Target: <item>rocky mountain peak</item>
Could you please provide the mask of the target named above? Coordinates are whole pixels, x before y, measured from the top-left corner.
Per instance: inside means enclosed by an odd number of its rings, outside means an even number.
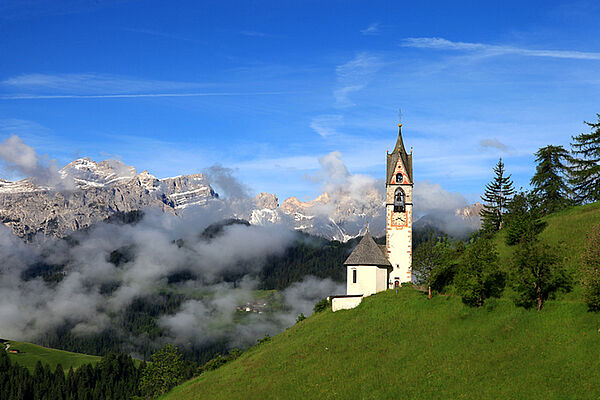
[[[78,159],[66,165],[58,171],[60,179],[67,184],[63,185],[67,190],[58,190],[38,186],[28,179],[15,182],[0,180],[0,221],[11,228],[16,235],[27,238],[39,233],[62,237],[72,231],[86,227],[103,220],[118,212],[124,212],[143,209],[149,207],[155,207],[167,212],[175,212],[191,205],[205,205],[210,199],[218,197],[209,184],[207,177],[201,174],[186,175],[170,178],[158,179],[147,171],[138,174],[136,169],[117,160],[108,160],[96,162],[87,157]]]
[[[279,201],[276,195],[268,193],[262,192],[255,197],[254,201],[257,208],[262,209],[271,209],[271,210],[279,208]]]

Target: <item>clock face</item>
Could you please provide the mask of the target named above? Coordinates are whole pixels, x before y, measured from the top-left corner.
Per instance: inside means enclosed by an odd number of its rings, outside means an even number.
[[[392,215],[392,224],[398,226],[405,225],[407,220],[406,213],[400,212],[393,212]]]

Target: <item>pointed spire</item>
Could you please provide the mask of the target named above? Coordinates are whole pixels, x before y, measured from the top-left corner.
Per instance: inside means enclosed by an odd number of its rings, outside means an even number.
[[[392,153],[396,152],[405,153],[406,153],[402,137],[402,133],[401,131],[402,123],[398,124],[398,136],[396,144]]]
[[[398,159],[401,159],[403,164],[406,169],[408,176],[409,181],[412,182],[412,154],[407,154],[403,141],[401,129],[402,125],[400,122],[398,125],[398,135],[396,143],[393,152],[387,154],[387,183],[390,183],[395,170]]]

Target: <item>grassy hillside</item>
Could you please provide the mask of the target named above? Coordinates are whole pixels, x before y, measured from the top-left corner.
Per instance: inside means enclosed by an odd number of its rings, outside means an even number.
[[[557,249],[564,258],[564,265],[568,271],[576,277],[579,266],[580,256],[583,250],[587,234],[593,226],[600,224],[600,202],[566,209],[562,212],[554,213],[544,218],[544,220],[547,224],[540,236],[541,240]],[[511,260],[515,247],[506,245],[506,237],[505,232],[500,231],[495,238],[500,258],[500,264],[505,269],[509,268]],[[580,288],[576,285],[574,291],[566,298],[580,298]]]
[[[45,364],[49,364],[53,371],[59,363],[66,372],[71,366],[75,369],[82,365],[90,363],[94,364],[99,361],[101,357],[69,352],[65,351],[48,348],[29,343],[13,341],[8,341],[11,350],[17,349],[21,353],[15,354],[9,353],[10,361],[18,363],[33,372],[33,371],[38,360]],[[4,351],[5,346],[0,344],[3,348],[0,351]]]
[[[206,373],[176,388],[164,398],[169,400],[190,399],[277,399],[300,398],[364,399],[399,398],[524,398],[531,399],[600,398],[600,370],[597,363],[600,350],[600,315],[589,313],[583,303],[550,301],[542,313],[515,307],[509,300],[490,301],[483,309],[468,309],[457,297],[439,296],[429,301],[420,293],[410,288],[404,288],[397,294],[393,291],[383,292],[365,299],[357,309],[333,313],[328,311],[312,316],[273,338],[271,342],[250,349],[240,358],[217,370]]]

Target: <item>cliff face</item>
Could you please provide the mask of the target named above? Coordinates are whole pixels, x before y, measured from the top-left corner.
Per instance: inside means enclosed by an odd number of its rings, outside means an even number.
[[[105,161],[97,163],[87,158],[82,158],[74,161],[58,171],[62,186],[70,190],[59,190],[38,185],[30,179],[13,182],[0,179],[0,222],[11,228],[16,235],[27,239],[38,233],[52,236],[63,237],[74,231],[104,220],[115,213],[144,209],[149,207],[176,214],[191,206],[205,206],[210,201],[221,201],[211,187],[208,178],[204,174],[184,175],[170,178],[158,179],[146,171],[138,173],[135,168],[116,161]],[[385,233],[385,198],[383,192],[372,189],[359,195],[341,191],[323,194],[310,201],[302,201],[293,196],[280,203],[275,194],[261,193],[253,199],[235,199],[229,202],[229,215],[224,216],[244,219],[255,225],[281,224],[295,230],[330,239],[345,241],[364,234],[368,222],[371,235],[380,236]],[[479,211],[482,205],[476,204],[458,209],[451,216],[427,215],[415,221],[415,227],[437,226],[441,228],[458,226],[461,231],[471,231],[479,228]]]
[[[157,179],[146,171],[138,174],[135,168],[113,161],[105,161],[98,163],[86,158],[73,161],[61,169],[59,174],[72,190],[55,191],[51,188],[38,186],[30,179],[13,182],[0,180],[0,221],[12,229],[16,235],[27,238],[39,232],[48,235],[62,237],[72,231],[87,227],[94,223],[105,219],[117,212],[124,212],[151,207],[156,207],[166,212],[174,212],[193,204],[205,204],[209,199],[217,197],[204,175],[200,174],[161,179]]]
[[[254,224],[263,224],[276,222],[286,224],[292,229],[327,238],[341,241],[345,241],[364,234],[368,221],[370,230],[375,236],[384,235],[385,223],[385,198],[375,190],[364,194],[360,199],[355,199],[347,193],[342,192],[332,193],[324,193],[313,200],[304,202],[295,197],[288,198],[278,207],[272,206],[278,203],[277,198],[269,203],[270,207],[260,207],[266,194],[262,193],[254,199],[255,207],[250,216],[250,222]]]

